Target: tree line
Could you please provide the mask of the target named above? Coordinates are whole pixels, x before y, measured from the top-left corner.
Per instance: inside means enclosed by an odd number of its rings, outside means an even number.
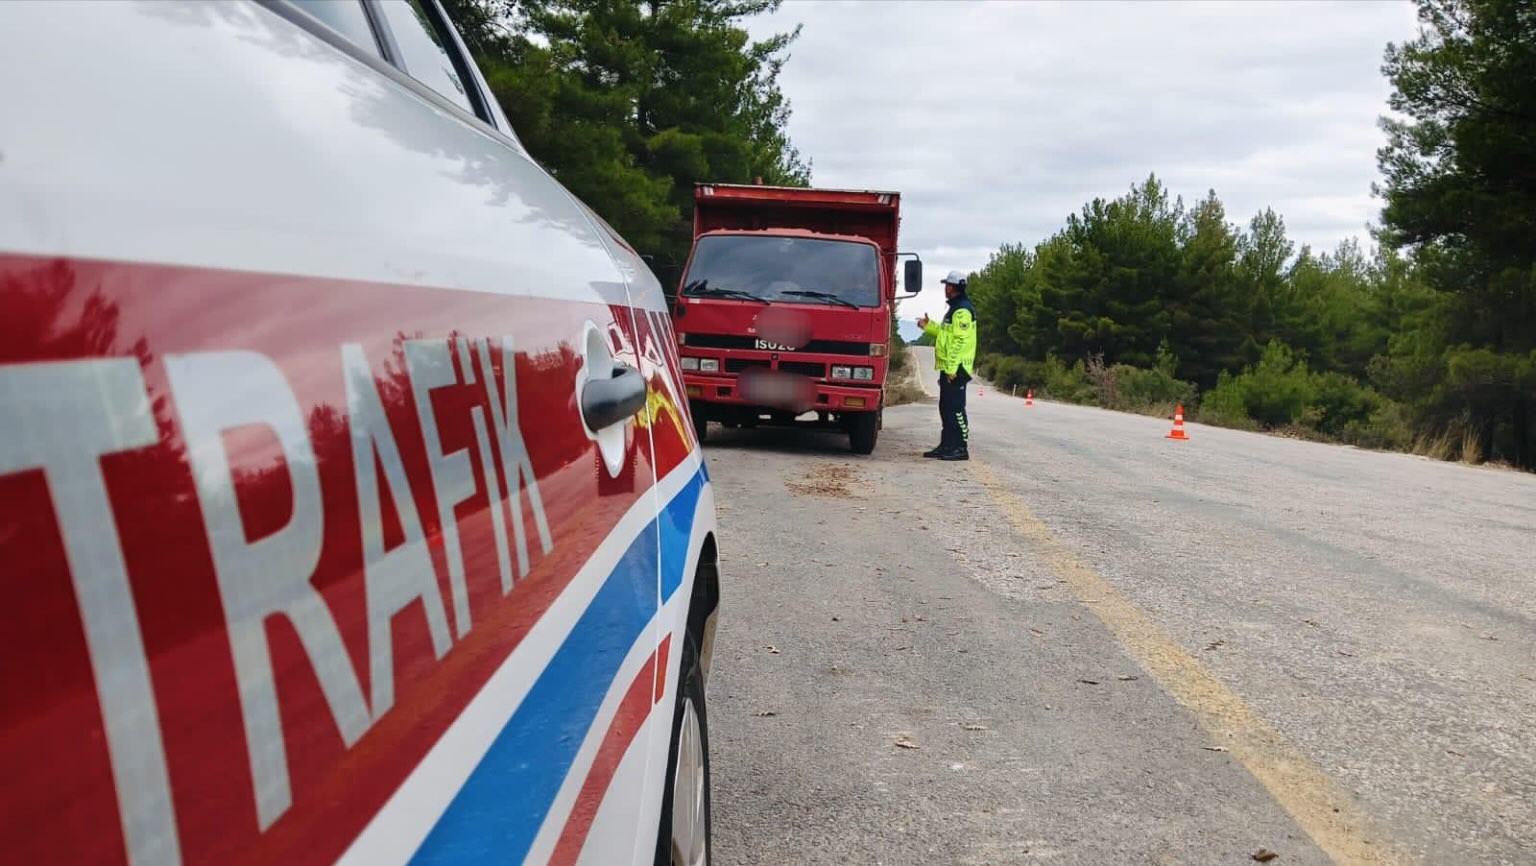
[[[521,140],[532,156],[652,261],[664,285],[674,282],[692,241],[693,184],[704,181],[806,186],[811,167],[785,133],[790,107],[777,82],[798,29],[754,42],[742,24],[747,19],[777,10],[781,0],[444,0],[444,4]]]
[[[1144,410],[1183,400],[1205,422],[1294,430],[1369,445],[1496,459],[1536,468],[1536,7],[1525,0],[1419,0],[1420,35],[1406,44],[1388,46],[1382,70],[1393,86],[1386,145],[1378,154],[1384,208],[1372,253],[1352,241],[1322,252],[1291,240],[1282,217],[1269,209],[1234,225],[1214,191],[1188,206],[1153,176],[1114,200],[1089,202],[1055,234],[1037,245],[1005,244],[970,282],[982,320],[983,373],[1062,397]],[[778,8],[780,0],[443,0],[531,155],[652,260],[664,284],[674,283],[691,241],[692,188],[699,181],[808,185],[811,168],[786,135],[790,109],[778,81],[798,29],[754,42],[744,21]]]
[[[1521,0],[1419,0],[1419,37],[1386,50],[1383,71],[1393,86],[1392,115],[1381,122],[1389,140],[1377,155],[1384,179],[1375,191],[1385,201],[1374,253],[1349,240],[1322,252],[1291,240],[1282,217],[1269,208],[1235,226],[1214,190],[1188,207],[1153,176],[1113,200],[1096,199],[1068,217],[1063,228],[1037,245],[1005,244],[969,281],[981,323],[980,371],[1004,386],[1034,387],[1060,399],[1161,412],[1182,401],[1201,421],[1239,427],[1283,428],[1313,436],[1477,461],[1490,458],[1536,469],[1536,6]]]

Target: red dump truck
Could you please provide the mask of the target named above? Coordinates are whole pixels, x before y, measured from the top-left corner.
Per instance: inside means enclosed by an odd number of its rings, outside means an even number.
[[[900,197],[898,193],[702,183],[695,190],[694,243],[672,312],[694,427],[702,438],[711,420],[732,427],[799,424],[844,429],[856,454],[872,453],[878,436],[891,343],[898,257],[906,256],[902,287],[911,294],[922,287],[921,263],[914,254],[897,253]]]

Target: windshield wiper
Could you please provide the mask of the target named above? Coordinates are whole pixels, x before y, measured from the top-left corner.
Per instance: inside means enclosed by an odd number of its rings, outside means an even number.
[[[850,308],[859,309],[858,305],[832,293],[814,290],[788,290],[781,292],[781,295],[819,299],[842,305]]]
[[[766,305],[771,304],[770,300],[742,290],[725,288],[715,288],[707,286],[707,280],[697,280],[686,284],[683,288],[682,293],[687,296],[696,296],[723,297],[758,302]]]

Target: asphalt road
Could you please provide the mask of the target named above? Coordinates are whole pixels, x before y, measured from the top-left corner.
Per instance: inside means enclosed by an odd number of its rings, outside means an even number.
[[[720,505],[724,603],[709,693],[718,864],[1243,864],[1267,850],[1278,864],[1536,865],[1536,477],[1189,425],[1190,442],[1167,441],[1167,421],[1036,401],[1033,407],[984,387],[971,393],[972,463],[921,460],[939,433],[933,404],[890,409],[875,455],[855,458],[835,434],[712,428],[707,454]]]

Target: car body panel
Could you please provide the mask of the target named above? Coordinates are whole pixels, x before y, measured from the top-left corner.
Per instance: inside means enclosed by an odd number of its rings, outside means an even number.
[[[15,862],[174,863],[608,862],[605,845],[643,853],[653,844],[679,652],[699,552],[713,531],[713,497],[685,411],[667,311],[644,263],[504,136],[443,107],[260,4],[150,1],[101,4],[10,3],[0,13],[0,351],[0,676],[0,824]],[[645,375],[649,401],[614,444],[585,429],[578,398],[596,347]]]

